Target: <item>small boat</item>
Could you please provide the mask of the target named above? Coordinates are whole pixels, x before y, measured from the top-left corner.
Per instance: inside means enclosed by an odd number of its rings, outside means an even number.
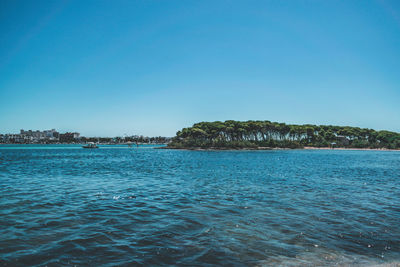
[[[89,142],[85,145],[81,147],[86,148],[93,149],[96,148],[100,148],[93,142]]]

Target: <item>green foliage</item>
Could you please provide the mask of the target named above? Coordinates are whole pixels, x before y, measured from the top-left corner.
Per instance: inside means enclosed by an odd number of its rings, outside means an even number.
[[[203,122],[197,123],[190,127],[177,132],[176,136],[169,145],[170,147],[181,148],[252,148],[263,147],[300,148],[304,146],[327,147],[335,143],[335,147],[374,148],[400,148],[400,133],[385,131],[377,131],[370,129],[362,129],[357,127],[322,125],[292,125],[268,121],[240,121],[226,120],[228,121]]]

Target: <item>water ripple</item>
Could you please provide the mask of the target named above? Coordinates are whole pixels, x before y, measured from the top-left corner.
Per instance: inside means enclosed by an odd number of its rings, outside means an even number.
[[[244,266],[399,266],[400,254],[400,152],[363,151],[232,151],[210,152],[114,148],[91,151],[67,147],[16,149],[4,149],[0,148],[0,265],[34,265],[43,266],[76,265],[129,266],[133,265]]]

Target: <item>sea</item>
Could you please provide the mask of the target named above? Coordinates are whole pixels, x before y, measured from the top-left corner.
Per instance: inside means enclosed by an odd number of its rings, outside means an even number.
[[[196,151],[161,149],[157,146],[143,146],[135,147],[103,145],[98,149],[84,149],[78,145],[0,145],[0,266],[400,266],[400,151],[309,150],[229,151]]]

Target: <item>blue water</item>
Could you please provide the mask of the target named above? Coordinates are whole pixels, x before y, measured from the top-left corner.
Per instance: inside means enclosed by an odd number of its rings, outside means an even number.
[[[150,147],[133,148],[106,146],[96,150],[86,150],[76,146],[31,146],[0,146],[0,265],[21,266],[31,265],[68,266],[129,266],[142,265],[149,266],[172,265],[201,266],[360,266],[383,264],[397,264],[400,260],[400,152],[378,151],[311,151],[307,150],[277,151],[183,151],[154,149]]]

